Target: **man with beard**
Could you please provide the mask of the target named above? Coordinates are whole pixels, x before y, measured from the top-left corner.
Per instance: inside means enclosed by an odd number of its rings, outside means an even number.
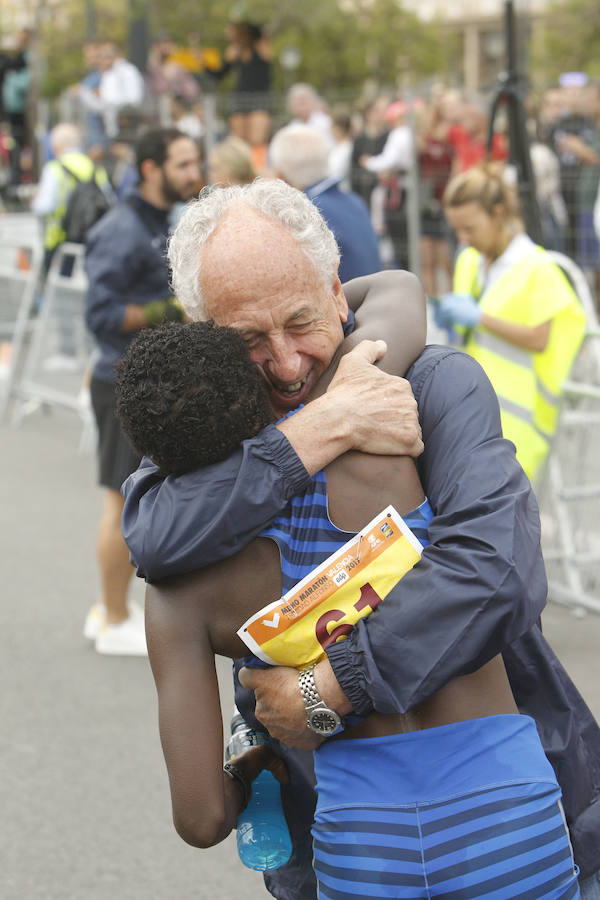
[[[114,412],[114,365],[124,354],[136,332],[166,320],[182,320],[182,309],[171,294],[165,249],[169,228],[169,214],[176,203],[190,200],[200,189],[200,163],[197,145],[191,139],[175,129],[154,129],[141,136],[136,146],[136,160],[140,186],[105,215],[89,234],[86,250],[86,268],[89,284],[86,303],[86,322],[96,339],[98,354],[92,374],[91,397],[99,435],[99,482],[104,489],[104,505],[99,528],[97,548],[101,580],[101,597],[89,610],[83,633],[94,641],[97,652],[113,655],[146,655],[146,647],[142,612],[127,604],[127,592],[132,573],[128,550],[121,534],[121,516],[123,504],[120,487],[125,478],[135,470],[140,460],[123,433]]]

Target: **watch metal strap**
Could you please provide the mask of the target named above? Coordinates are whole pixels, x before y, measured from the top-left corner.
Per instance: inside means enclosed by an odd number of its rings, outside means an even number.
[[[322,699],[315,684],[313,671],[314,669],[314,663],[306,668],[299,671],[299,685],[304,704],[307,711],[322,701]]]

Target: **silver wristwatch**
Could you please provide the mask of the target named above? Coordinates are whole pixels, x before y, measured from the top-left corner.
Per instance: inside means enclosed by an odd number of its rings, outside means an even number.
[[[299,671],[299,685],[307,716],[307,727],[316,733],[323,736],[330,736],[343,728],[343,722],[338,713],[328,707],[321,697],[315,684],[313,672],[314,664]]]

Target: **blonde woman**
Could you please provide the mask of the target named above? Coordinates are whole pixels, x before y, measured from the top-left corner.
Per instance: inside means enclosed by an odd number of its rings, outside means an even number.
[[[257,174],[253,166],[251,148],[245,141],[238,137],[232,135],[213,147],[208,156],[208,175],[210,184],[220,184],[224,186],[248,184],[252,182]]]
[[[482,365],[495,389],[500,403],[504,436],[515,443],[518,458],[530,479],[534,479],[547,455],[556,425],[561,387],[581,343],[585,326],[584,313],[566,278],[541,247],[537,246],[525,232],[512,187],[504,180],[501,168],[485,163],[458,175],[448,183],[444,196],[445,214],[463,248],[456,260],[452,293],[443,297],[436,310],[437,324],[450,328],[457,342]]]

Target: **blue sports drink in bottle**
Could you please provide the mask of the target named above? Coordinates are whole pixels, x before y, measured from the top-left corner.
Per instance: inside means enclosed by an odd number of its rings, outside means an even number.
[[[291,856],[292,846],[288,827],[282,807],[280,785],[270,771],[264,769],[252,783],[252,795],[250,801],[237,820],[237,844],[239,856],[243,864],[250,869],[261,871],[278,868],[286,863]],[[268,735],[251,729],[237,710],[231,721],[231,738],[226,747],[226,761],[232,760],[244,750],[269,741]]]

